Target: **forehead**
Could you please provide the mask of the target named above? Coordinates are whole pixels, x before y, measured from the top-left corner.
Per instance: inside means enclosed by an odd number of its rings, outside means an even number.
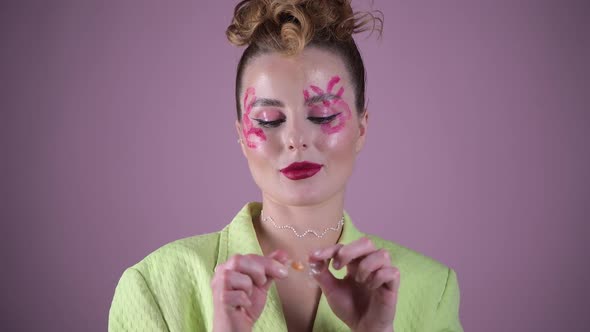
[[[341,58],[334,53],[316,48],[307,48],[299,54],[292,56],[287,56],[274,52],[260,55],[251,60],[245,69],[242,84],[242,91],[249,87],[254,87],[258,93],[262,93],[281,94],[296,91],[299,95],[312,84],[320,86],[327,84],[332,77],[337,76],[341,77],[341,82],[345,85],[349,84],[349,75]]]

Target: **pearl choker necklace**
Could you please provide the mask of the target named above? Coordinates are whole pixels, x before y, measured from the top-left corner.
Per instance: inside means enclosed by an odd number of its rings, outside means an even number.
[[[289,229],[299,238],[303,238],[308,234],[312,234],[319,238],[323,238],[328,231],[333,231],[337,232],[340,231],[344,224],[344,216],[340,219],[335,227],[331,227],[327,228],[320,233],[314,230],[309,229],[300,234],[293,226],[289,225],[277,225],[273,218],[269,216],[263,217],[263,211],[261,211],[261,221],[269,223],[275,228],[280,229]]]

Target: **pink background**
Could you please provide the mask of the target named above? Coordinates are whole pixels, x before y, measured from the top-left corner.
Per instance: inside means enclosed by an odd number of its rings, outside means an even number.
[[[105,331],[114,288],[123,270],[165,243],[184,237],[221,229],[246,202],[260,198],[235,139],[234,72],[241,50],[229,45],[224,36],[235,1],[3,1],[0,6],[1,68],[0,142],[7,152],[1,154],[2,199],[0,323],[5,331]],[[347,209],[359,227],[433,257],[457,270],[462,295],[460,316],[466,331],[583,331],[588,324],[590,180],[589,47],[588,4],[584,1],[374,1],[374,7],[385,12],[385,31],[382,39],[358,37],[368,72],[368,98],[371,114],[366,149],[362,152],[348,190]],[[368,1],[359,1],[358,8],[368,8]]]

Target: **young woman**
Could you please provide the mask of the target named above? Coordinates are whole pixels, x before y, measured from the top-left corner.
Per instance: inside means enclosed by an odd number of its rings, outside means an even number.
[[[245,0],[237,5],[232,23],[227,30],[228,39],[235,45],[248,45],[238,65],[236,84],[237,119],[235,124],[240,145],[254,179],[261,191],[262,201],[246,204],[229,225],[219,232],[176,241],[159,249],[125,271],[118,284],[110,311],[109,330],[166,331],[394,331],[463,331],[458,317],[459,289],[455,271],[416,252],[375,236],[364,234],[357,229],[344,209],[345,190],[357,155],[365,143],[369,113],[365,106],[365,69],[352,35],[382,21],[369,14],[354,14],[347,0],[317,0],[301,1]]]

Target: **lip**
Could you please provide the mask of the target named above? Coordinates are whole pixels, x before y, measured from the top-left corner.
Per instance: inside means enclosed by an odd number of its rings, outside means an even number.
[[[301,162],[295,162],[284,168],[279,171],[287,177],[292,180],[299,180],[308,178],[313,176],[320,171],[323,166],[319,164],[318,164],[305,161]]]

